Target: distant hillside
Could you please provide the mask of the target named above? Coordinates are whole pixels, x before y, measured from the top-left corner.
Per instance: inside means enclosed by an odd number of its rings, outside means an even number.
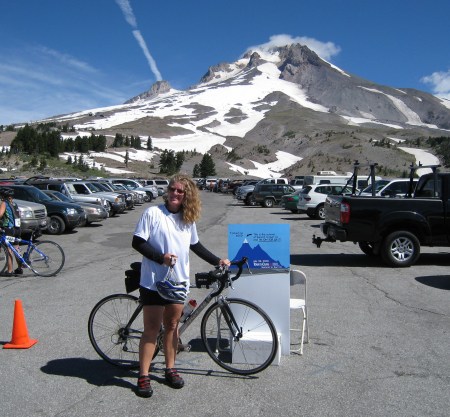
[[[427,93],[413,89],[382,86],[348,73],[324,61],[305,46],[296,44],[265,51],[253,51],[234,63],[223,63],[210,67],[199,83],[185,91],[174,90],[166,81],[157,83],[148,90],[120,105],[104,108],[82,110],[76,113],[46,119],[75,130],[74,135],[105,134],[110,145],[116,133],[139,136],[144,147],[149,137],[154,145],[150,163],[130,161],[129,169],[141,173],[149,170],[148,165],[158,167],[160,153],[163,149],[194,151],[200,153],[185,160],[182,170],[190,174],[204,152],[209,152],[213,157],[219,176],[253,175],[262,166],[268,167],[264,175],[271,176],[312,173],[320,170],[351,171],[354,161],[379,163],[380,171],[399,176],[416,158],[398,147],[420,147],[433,152],[426,140],[430,137],[450,137],[450,104]],[[292,157],[280,159],[281,152]]]

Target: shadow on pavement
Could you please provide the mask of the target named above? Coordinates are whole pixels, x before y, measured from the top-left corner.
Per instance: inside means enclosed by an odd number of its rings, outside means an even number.
[[[72,377],[86,380],[89,384],[99,386],[115,386],[134,389],[134,385],[127,381],[122,379],[124,377],[137,377],[137,371],[125,369],[113,366],[100,359],[98,360],[91,360],[84,358],[66,358],[64,359],[58,359],[48,362],[45,366],[41,367],[42,372],[52,375]]]
[[[446,290],[450,290],[450,275],[445,275],[439,276],[435,275],[437,276],[424,276],[416,277],[416,281],[423,284],[434,288]]]
[[[328,267],[331,266],[343,266],[366,267],[381,267],[385,266],[378,257],[372,257],[362,254],[325,254],[312,255],[301,255],[291,254],[290,261],[291,265],[306,266]]]

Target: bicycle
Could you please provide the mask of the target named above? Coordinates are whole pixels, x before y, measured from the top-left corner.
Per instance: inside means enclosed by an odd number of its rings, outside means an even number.
[[[271,364],[278,350],[278,341],[276,329],[270,318],[261,308],[247,300],[227,297],[221,294],[225,288],[232,287],[232,282],[239,278],[248,259],[244,258],[239,261],[231,263],[239,268],[233,277],[228,267],[217,267],[213,272],[196,274],[196,288],[213,287],[200,304],[180,322],[179,335],[180,337],[211,302],[214,297],[214,302],[206,311],[201,322],[201,338],[208,354],[219,366],[233,373],[244,375],[250,375],[264,370]],[[142,305],[136,296],[128,294],[139,287],[140,263],[133,263],[131,271],[127,271],[125,279],[127,294],[113,294],[100,300],[91,311],[88,322],[88,331],[90,340],[96,352],[106,361],[117,366],[129,368],[139,367],[139,341],[143,330]],[[154,357],[162,350],[162,336],[165,329],[161,328],[157,341]],[[179,350],[190,351],[190,345],[183,345],[179,338]]]
[[[27,240],[10,236],[6,236],[4,232],[0,232],[0,275],[7,269],[8,256],[12,253],[16,258],[18,262],[22,267],[29,268],[35,275],[40,276],[47,277],[56,275],[63,268],[65,261],[65,255],[63,250],[57,243],[50,241],[45,241],[33,242],[34,234],[31,235],[30,240]],[[12,245],[20,244],[27,245],[23,255]]]

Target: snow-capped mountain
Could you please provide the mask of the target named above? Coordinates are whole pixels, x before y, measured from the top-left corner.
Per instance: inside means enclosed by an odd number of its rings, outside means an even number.
[[[86,110],[51,119],[72,125],[80,132],[94,131],[113,136],[117,133],[139,135],[145,142],[150,135],[154,147],[161,149],[189,150],[216,155],[224,171],[228,170],[251,173],[260,163],[268,167],[268,173],[277,174],[284,170],[350,170],[354,159],[381,162],[397,170],[411,162],[411,156],[394,146],[405,140],[431,136],[448,136],[450,129],[450,103],[424,92],[412,89],[381,86],[348,73],[325,61],[305,46],[295,44],[270,50],[251,51],[234,63],[224,63],[210,67],[199,83],[184,91],[175,90],[165,81],[155,83],[150,90],[130,99],[124,104],[110,107]],[[384,139],[391,142],[393,147],[373,146]],[[234,157],[228,158],[232,149]]]

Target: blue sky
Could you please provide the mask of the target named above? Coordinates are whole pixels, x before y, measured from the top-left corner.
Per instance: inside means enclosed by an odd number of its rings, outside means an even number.
[[[158,79],[167,80],[174,88],[183,89],[198,82],[210,66],[223,62],[234,62],[250,47],[282,39],[307,44],[324,58],[346,71],[380,84],[402,88],[416,88],[450,99],[450,1],[387,0],[286,0],[282,2],[270,0],[229,0],[225,2],[170,0],[159,2],[143,0],[21,0],[14,2],[2,0],[0,7],[0,124],[27,122],[59,114],[118,104],[148,89]]]

